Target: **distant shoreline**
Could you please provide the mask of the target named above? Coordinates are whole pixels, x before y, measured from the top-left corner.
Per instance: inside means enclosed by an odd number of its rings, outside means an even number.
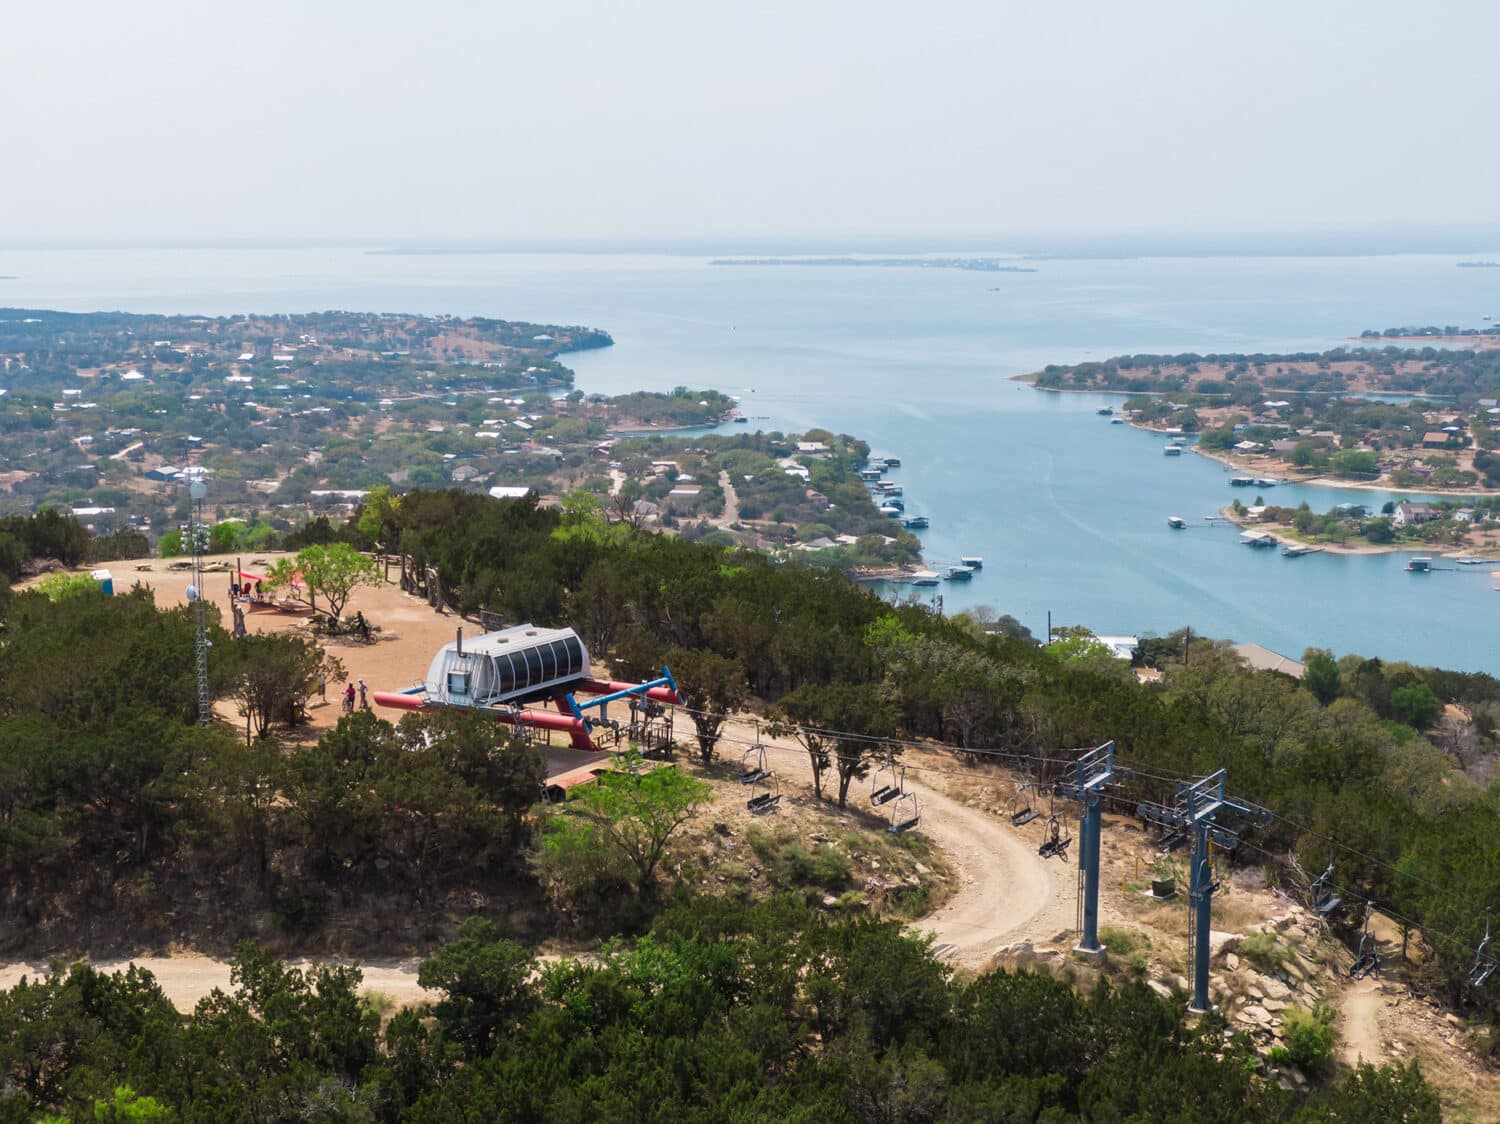
[[[939,268],[991,273],[1037,273],[1037,268],[1010,264],[1006,259],[986,258],[938,258],[904,257],[871,258],[849,257],[801,258],[770,257],[766,258],[717,258],[708,262],[712,266],[849,267],[899,268]]]

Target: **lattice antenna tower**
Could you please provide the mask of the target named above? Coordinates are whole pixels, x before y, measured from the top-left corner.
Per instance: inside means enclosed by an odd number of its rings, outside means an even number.
[[[189,480],[188,490],[190,501],[189,537],[192,556],[192,574],[195,640],[195,662],[198,714],[198,720],[201,726],[209,725],[212,717],[208,672],[208,653],[209,643],[206,626],[204,558],[208,545],[208,529],[202,519],[202,507],[207,488],[200,475]]]

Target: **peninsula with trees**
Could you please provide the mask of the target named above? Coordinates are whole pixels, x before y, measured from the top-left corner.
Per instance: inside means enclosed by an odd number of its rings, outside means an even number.
[[[1487,493],[1500,489],[1500,349],[1381,346],[1336,349],[1319,353],[1134,355],[1069,366],[1050,366],[1026,378],[1042,390],[1124,393],[1124,414],[1135,426],[1197,437],[1196,450],[1250,476],[1276,475],[1346,487]],[[1490,328],[1471,338],[1491,338]]]

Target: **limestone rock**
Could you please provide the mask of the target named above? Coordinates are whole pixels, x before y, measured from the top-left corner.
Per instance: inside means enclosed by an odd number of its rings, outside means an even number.
[[[1268,999],[1287,1000],[1291,994],[1291,989],[1282,981],[1273,977],[1267,977],[1261,981],[1264,997]]]

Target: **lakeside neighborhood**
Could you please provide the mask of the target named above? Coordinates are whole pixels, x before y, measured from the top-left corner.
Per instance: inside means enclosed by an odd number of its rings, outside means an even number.
[[[733,398],[714,390],[688,388],[607,396],[572,389],[573,374],[556,356],[613,342],[595,329],[468,318],[323,313],[304,316],[179,317],[64,313],[9,309],[0,313],[0,512],[53,508],[76,515],[96,536],[119,536],[121,553],[141,553],[186,520],[186,482],[207,480],[218,545],[261,550],[314,516],[343,517],[374,490],[448,487],[557,505],[584,494],[616,518],[697,539],[767,549],[855,571],[912,564],[921,558],[918,541],[875,502],[857,474],[868,465],[869,448],[854,438],[818,431],[803,435],[744,433],[690,437],[673,434],[743,419]]]

